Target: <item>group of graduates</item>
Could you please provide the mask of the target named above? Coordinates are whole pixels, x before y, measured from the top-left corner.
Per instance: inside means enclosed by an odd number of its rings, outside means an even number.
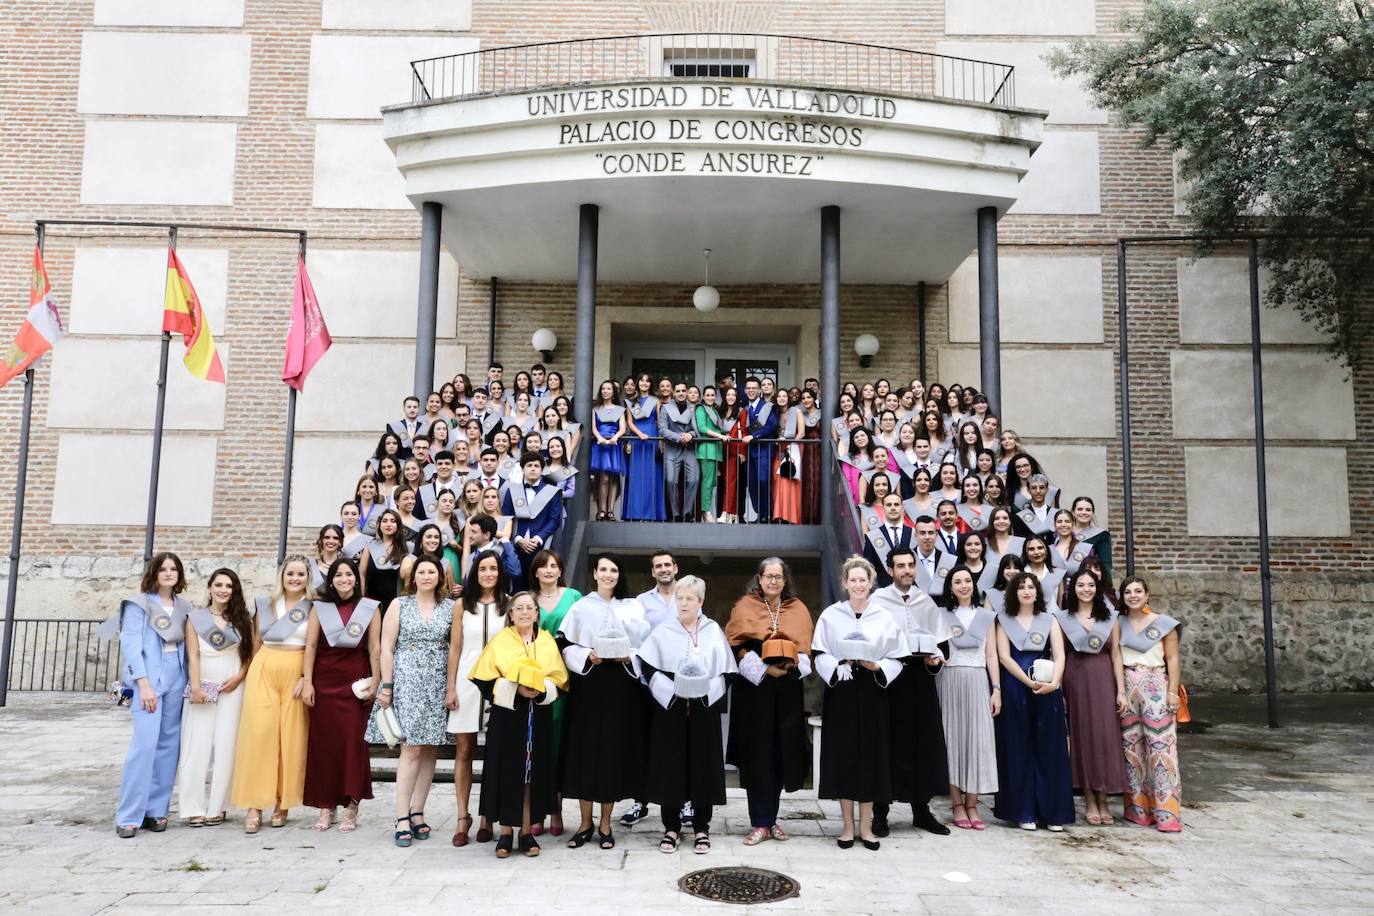
[[[788,838],[777,819],[781,792],[801,789],[810,771],[802,681],[814,673],[825,683],[818,794],[843,801],[840,845],[878,848],[892,801],[910,802],[915,826],[941,835],[950,829],[929,810],[931,798],[949,793],[954,827],[983,830],[978,796],[996,793],[995,816],[1030,829],[1074,822],[1073,790],[1082,791],[1088,823],[1111,823],[1108,797],[1125,794],[1125,818],[1170,832],[1182,828],[1174,715],[1179,699],[1178,621],[1151,611],[1143,580],[1112,584],[1110,535],[1095,524],[1093,500],[1080,495],[1062,510],[1059,491],[973,389],[845,385],[831,429],[862,550],[839,570],[846,597],[812,619],[782,559],[766,558],[721,628],[705,611],[705,582],[679,572],[669,551],[650,558],[655,587],[631,599],[617,558],[597,556],[587,596],[565,585],[563,559],[549,548],[563,518],[581,437],[557,372],[520,372],[508,397],[496,364],[480,388],[461,375],[390,423],[339,520],[320,529],[313,556],[288,557],[270,594],[248,603],[232,569],[215,570],[202,608],[189,605],[181,560],[161,553],[103,632],[122,639],[124,681],[138,696],[115,827],[122,837],[164,828],[180,759],[180,813],[192,827],[223,822],[229,806],[247,809],[245,831],[285,824],[290,807],[318,807],[317,830],[355,830],[360,802],[372,797],[369,744],[398,744],[395,840],[400,846],[430,838],[425,810],[439,746],[455,744],[456,846],[497,840],[497,855],[538,854],[538,835],[562,836],[561,798],[579,800],[579,824],[567,844],[613,847],[612,804],[635,800],[623,823],[637,823],[650,802],[662,806],[664,852],[674,851],[690,823],[694,852],[709,851],[712,809],[724,803],[724,765],[733,764],[749,797],[750,844]],[[819,472],[786,441],[821,436],[814,379],[796,394],[749,377],[742,398],[729,377],[705,391],[643,376],[600,386],[591,448],[599,517],[665,517],[745,521],[815,521]],[[721,474],[696,461],[703,498],[685,498],[695,439],[712,426],[724,433]],[[636,448],[666,483],[635,509]],[[478,817],[469,811],[477,733],[487,731]],[[729,709],[729,741],[723,741],[720,717]]]

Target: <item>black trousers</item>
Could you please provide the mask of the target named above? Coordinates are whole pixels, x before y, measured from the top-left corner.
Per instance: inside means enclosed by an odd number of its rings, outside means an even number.
[[[912,809],[913,817],[917,815],[922,811],[929,812],[929,803],[932,796],[927,797],[913,801],[911,805]],[[879,818],[886,819],[889,813],[891,805],[889,802],[874,802],[874,817]]]
[[[674,805],[661,805],[661,818],[665,831],[680,833],[681,829],[680,815],[682,803]],[[693,830],[697,833],[708,833],[713,810],[711,805],[693,805]]]

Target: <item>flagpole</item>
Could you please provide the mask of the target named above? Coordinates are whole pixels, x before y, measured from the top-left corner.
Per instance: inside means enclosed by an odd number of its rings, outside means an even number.
[[[30,425],[35,375],[34,367],[30,366],[24,373],[24,398],[21,419],[15,502],[13,517],[3,629],[3,648],[0,652],[0,708],[6,705],[13,650],[14,631],[26,488],[26,482],[30,437]],[[41,257],[45,247],[45,230],[42,222],[36,225],[36,242]]]
[[[277,561],[279,568],[284,561],[287,547],[294,453],[295,420],[298,392],[294,386],[288,384],[288,404],[286,426],[286,437],[281,504]],[[303,260],[306,255],[307,237],[305,231],[301,231],[299,238],[299,259]]]
[[[164,420],[168,365],[171,336],[165,329],[162,333],[159,367],[148,502],[146,517],[144,552],[143,558],[145,566],[151,559],[153,554]],[[175,252],[177,241],[177,227],[172,225],[169,229],[169,249]]]

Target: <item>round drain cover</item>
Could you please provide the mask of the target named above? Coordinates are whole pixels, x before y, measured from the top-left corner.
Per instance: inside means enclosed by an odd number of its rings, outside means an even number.
[[[752,904],[774,902],[797,896],[800,888],[799,882],[792,878],[774,871],[749,867],[718,867],[692,872],[682,877],[678,883],[679,889],[698,898],[725,903]]]

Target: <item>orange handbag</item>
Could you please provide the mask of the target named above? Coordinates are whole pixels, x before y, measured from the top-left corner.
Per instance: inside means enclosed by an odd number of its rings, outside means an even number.
[[[1192,719],[1188,704],[1188,694],[1185,687],[1180,682],[1179,689],[1179,706],[1175,713],[1176,723],[1181,724],[1191,723]]]

